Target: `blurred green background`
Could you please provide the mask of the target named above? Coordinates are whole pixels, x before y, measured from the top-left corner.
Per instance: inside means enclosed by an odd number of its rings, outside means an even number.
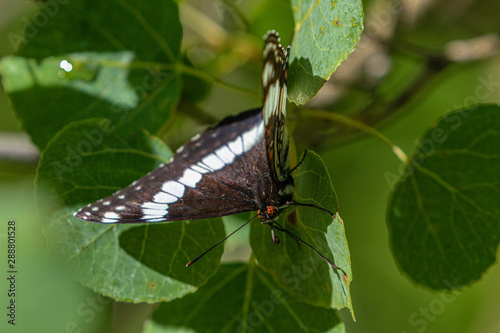
[[[474,7],[467,1],[403,1],[403,8],[399,2],[366,1],[365,6],[365,34],[357,49],[332,77],[333,85],[327,85],[313,103],[338,107],[339,112],[348,114],[358,104],[371,105],[364,100],[377,85],[383,88],[381,94],[386,97],[395,96],[428,65],[421,59],[445,56],[453,61],[438,71],[432,72],[418,89],[410,89],[411,96],[393,106],[389,103],[378,103],[368,111],[379,110],[365,118],[363,114],[354,114],[358,119],[377,126],[409,155],[425,130],[443,113],[477,101],[500,103],[499,4],[495,1],[485,1]],[[386,179],[387,172],[397,174],[401,163],[390,150],[375,138],[352,136],[341,128],[323,130],[315,137],[304,136],[295,121],[297,146],[311,146],[320,152],[328,167],[340,201],[339,211],[344,221],[350,246],[353,272],[352,295],[357,322],[353,322],[348,312],[341,311],[348,332],[476,332],[493,333],[500,332],[500,266],[496,264],[485,274],[483,280],[472,286],[451,294],[434,293],[415,285],[398,270],[391,253],[385,219],[387,202],[392,186]],[[143,321],[155,306],[114,303],[73,282],[62,258],[47,252],[43,232],[38,220],[33,194],[37,155],[23,134],[3,90],[0,96],[0,214],[1,281],[0,286],[1,332],[140,332]],[[286,13],[287,1],[253,2],[236,0],[232,2],[219,2],[221,8],[231,8],[232,15],[218,15],[213,5],[207,13],[223,27],[237,30],[244,26],[249,30],[263,34],[274,19],[280,28],[293,31],[288,19],[272,13]],[[32,1],[0,0],[0,56],[13,53],[13,48],[8,36],[13,32],[18,33],[38,8]],[[16,221],[18,275],[17,286],[17,324],[14,328],[6,323],[6,225],[9,220]],[[255,106],[256,100],[216,87],[201,107],[216,117]],[[193,133],[185,130],[193,124],[179,115],[179,129],[163,136],[173,148]],[[225,258],[244,257],[249,252],[243,233],[225,247],[231,253]],[[222,79],[243,85],[257,81],[258,77],[247,78],[247,72],[221,73]],[[198,37],[196,30],[188,26],[185,30],[185,45],[195,45]],[[488,94],[477,94],[485,79],[496,83]],[[187,3],[194,8],[204,8],[200,0]],[[393,107],[389,116],[379,109],[388,110]],[[326,138],[330,141],[326,144],[317,144]],[[248,22],[238,22],[241,17],[247,18]],[[291,35],[284,31],[284,41]],[[290,119],[294,123],[293,110]]]

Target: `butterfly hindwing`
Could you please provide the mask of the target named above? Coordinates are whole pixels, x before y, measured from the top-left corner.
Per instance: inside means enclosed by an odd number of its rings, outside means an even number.
[[[290,174],[290,149],[287,129],[285,125],[286,111],[287,87],[288,62],[290,49],[285,51],[279,42],[279,37],[276,32],[272,31],[265,36],[265,45],[263,53],[264,65],[262,77],[264,93],[263,115],[266,129],[265,133],[267,156],[272,175],[273,180],[280,196],[291,196],[293,191],[293,179]]]
[[[124,223],[157,222],[175,220],[209,218],[259,209],[255,198],[257,189],[255,179],[256,175],[268,173],[264,140],[264,128],[261,109],[246,112],[234,117],[228,117],[216,126],[195,137],[178,150],[170,163],[162,165],[126,188],[121,190],[78,211],[75,216],[86,221],[110,223]]]

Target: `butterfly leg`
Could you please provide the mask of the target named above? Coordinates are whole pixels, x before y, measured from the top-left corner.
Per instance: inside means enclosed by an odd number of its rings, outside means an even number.
[[[270,221],[261,222],[264,224],[269,225],[271,229],[271,233],[273,241],[274,244],[278,245],[280,242],[279,238],[276,236],[274,230],[276,229],[283,232],[288,233],[289,233],[287,229],[286,231],[282,230],[285,229],[277,222],[273,220],[268,220]],[[300,242],[296,239],[294,237],[294,239],[297,243],[298,248],[300,249],[301,247]]]
[[[250,222],[258,216],[256,215],[243,224],[235,230],[218,242],[200,255],[186,264],[186,267],[188,267],[193,264],[200,259],[206,254],[223,242],[226,240]]]
[[[261,219],[261,223],[264,224],[269,225],[271,229],[271,234],[273,243],[277,245],[278,243],[279,245],[280,241],[278,237],[276,235],[275,237],[274,226],[275,221],[271,220],[263,221]]]
[[[304,151],[304,152],[298,164],[293,167],[290,171],[289,173],[291,174],[292,173],[302,164],[305,159],[305,158],[307,154],[308,150],[307,147]]]
[[[276,245],[280,243],[279,237],[275,236],[273,225],[273,223],[270,223],[271,233],[272,239],[274,244],[276,244]]]
[[[284,228],[275,221],[272,221],[275,223],[274,227],[278,230],[279,230],[287,234],[293,238],[298,242],[301,242],[311,249],[330,265],[334,269],[342,271],[345,276],[347,274],[339,267],[335,265],[332,261],[327,258],[308,243],[303,240],[288,230]]]

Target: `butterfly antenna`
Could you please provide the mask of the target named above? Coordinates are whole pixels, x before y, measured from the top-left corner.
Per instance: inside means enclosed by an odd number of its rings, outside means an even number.
[[[274,228],[283,232],[287,234],[293,238],[297,241],[301,242],[311,249],[330,265],[333,269],[340,270],[345,275],[347,275],[342,268],[341,268],[336,265],[313,247],[313,246],[306,242],[296,235],[294,234],[290,231],[282,227],[278,222],[274,221],[273,221],[275,225],[274,224]]]
[[[333,217],[335,216],[335,214],[329,210],[325,208],[315,205],[316,204],[303,203],[292,201],[288,202],[286,202],[286,205],[302,206],[307,207],[312,207],[323,211],[326,212]]]
[[[200,259],[206,254],[216,247],[217,246],[226,240],[231,236],[242,228],[258,216],[259,215],[256,215],[235,230],[224,238],[211,247],[200,255],[194,259],[190,261],[186,264],[186,267],[188,267],[193,264]]]

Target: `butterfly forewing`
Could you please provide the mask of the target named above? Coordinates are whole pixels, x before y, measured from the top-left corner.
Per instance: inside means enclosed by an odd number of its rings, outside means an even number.
[[[75,216],[85,221],[109,223],[134,223],[209,218],[256,210],[265,210],[269,207],[281,206],[291,198],[293,187],[293,179],[290,175],[290,162],[288,136],[285,125],[286,107],[286,77],[288,69],[287,53],[279,43],[279,38],[276,32],[272,31],[265,36],[263,82],[264,90],[264,105],[262,109],[248,111],[236,116],[226,118],[216,126],[195,137],[178,150],[170,163],[162,165],[130,186],[94,203],[78,211]]]
[[[128,187],[90,205],[78,211],[75,216],[86,221],[116,223],[158,222],[172,220],[197,219],[221,216],[247,211],[257,210],[255,175],[268,173],[264,139],[264,128],[261,109],[246,112],[234,117],[227,118],[216,126],[193,138],[177,151],[170,163],[162,165]]]
[[[264,65],[262,77],[264,93],[263,115],[266,129],[265,136],[269,167],[270,167],[274,184],[280,196],[291,197],[293,190],[293,179],[290,174],[290,150],[287,129],[285,125],[286,111],[287,81],[289,49],[286,52],[279,42],[279,37],[276,32],[272,31],[265,36],[265,44],[263,53]]]

